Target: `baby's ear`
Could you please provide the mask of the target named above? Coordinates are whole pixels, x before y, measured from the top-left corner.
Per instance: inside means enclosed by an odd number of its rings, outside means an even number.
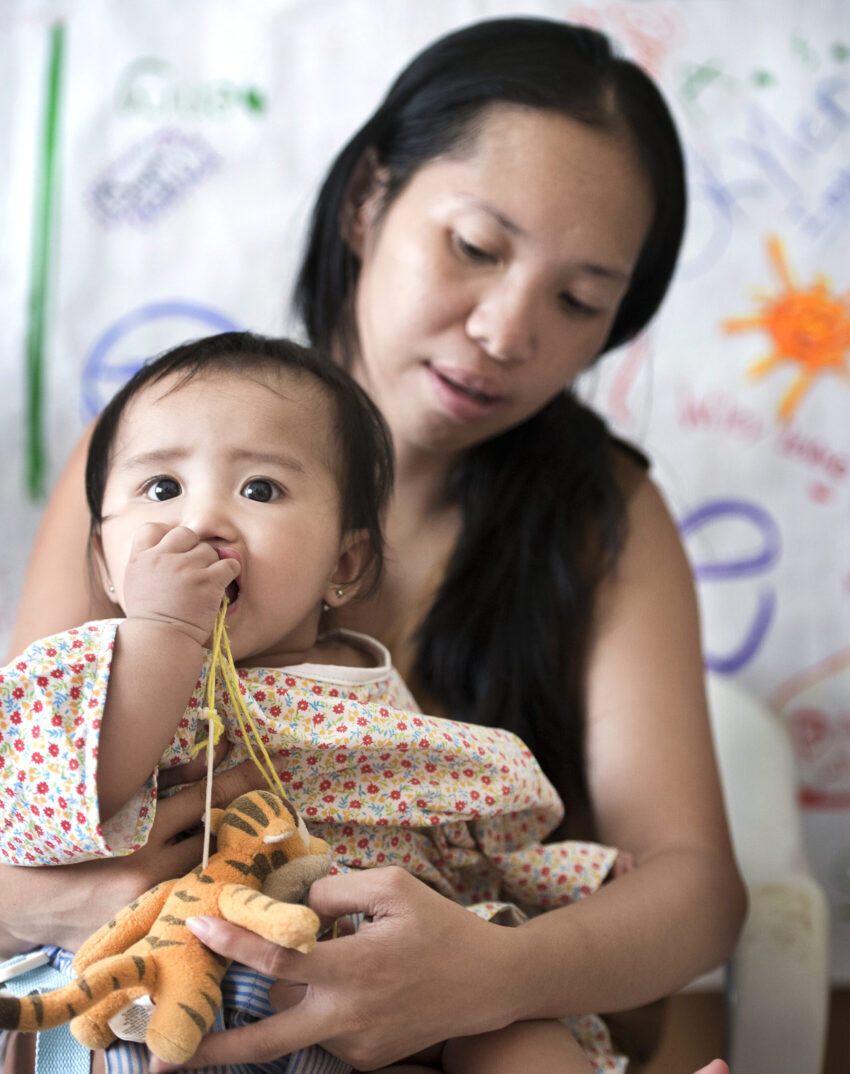
[[[90,539],[90,555],[102,587],[107,599],[113,604],[117,604],[115,588],[107,570],[103,553],[101,536],[99,532],[93,532]]]
[[[344,535],[336,568],[328,582],[324,596],[325,603],[332,607],[338,607],[346,603],[356,595],[369,575],[374,554],[370,535],[367,529],[349,531]]]

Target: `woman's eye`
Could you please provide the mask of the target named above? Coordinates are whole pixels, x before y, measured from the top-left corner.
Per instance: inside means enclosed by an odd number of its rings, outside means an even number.
[[[180,485],[175,479],[168,477],[156,478],[149,482],[144,489],[146,497],[151,500],[161,502],[179,496],[182,490]]]
[[[489,264],[493,264],[497,263],[498,259],[495,255],[468,241],[458,234],[455,234],[454,241],[456,248],[461,255],[468,260],[476,263]]]
[[[570,293],[566,292],[559,295],[559,300],[562,307],[565,311],[575,313],[591,316],[598,314],[600,310],[582,301]]]
[[[246,483],[242,490],[242,495],[249,499],[259,502],[270,502],[277,499],[281,494],[280,488],[274,483],[265,479],[253,479]]]

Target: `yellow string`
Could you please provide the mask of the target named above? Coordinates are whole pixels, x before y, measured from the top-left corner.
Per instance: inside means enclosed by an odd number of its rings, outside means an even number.
[[[283,799],[287,798],[283,785],[261,738],[257,727],[246,704],[231,651],[225,625],[228,600],[224,597],[214,625],[210,667],[206,685],[206,709],[203,715],[208,719],[210,728],[207,739],[197,743],[193,749],[194,755],[209,742],[209,735],[213,735],[213,740],[216,744],[225,726],[215,708],[215,693],[216,677],[218,672],[232,700],[238,725],[248,752],[255,765],[263,775],[271,791],[278,793]],[[252,743],[252,737],[262,753],[262,762],[258,757]]]

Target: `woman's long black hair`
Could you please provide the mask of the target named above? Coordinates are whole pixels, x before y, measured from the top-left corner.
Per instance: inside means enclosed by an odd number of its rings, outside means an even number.
[[[602,421],[565,390],[532,418],[464,454],[447,493],[462,506],[462,532],[438,596],[419,632],[416,677],[450,717],[513,729],[527,742],[567,803],[568,815],[588,804],[584,749],[584,681],[597,582],[616,562],[624,535],[624,499],[615,472],[615,448]],[[361,265],[340,231],[355,179],[370,152],[386,173],[383,212],[422,165],[462,147],[486,109],[501,102],[557,112],[587,125],[629,139],[654,195],[654,217],[603,351],[628,340],[644,327],[660,304],[673,273],[684,227],[685,183],[681,149],[673,121],[656,86],[635,64],[614,55],[607,37],[593,30],[539,18],[507,18],[476,23],[442,38],[418,55],[396,79],[380,107],[337,156],[319,193],[295,294],[296,307],[312,340],[349,363],[358,348],[352,301]]]

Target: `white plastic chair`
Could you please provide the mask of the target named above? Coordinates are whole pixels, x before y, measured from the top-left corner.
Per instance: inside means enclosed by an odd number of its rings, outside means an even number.
[[[820,1074],[824,1058],[829,994],[829,912],[825,894],[811,874],[804,850],[802,826],[797,799],[795,762],[785,725],[769,707],[729,678],[709,672],[706,681],[713,732],[734,848],[751,899],[749,912],[739,944],[727,971],[727,1056],[732,1074]],[[718,987],[717,974],[696,981],[693,988]]]

